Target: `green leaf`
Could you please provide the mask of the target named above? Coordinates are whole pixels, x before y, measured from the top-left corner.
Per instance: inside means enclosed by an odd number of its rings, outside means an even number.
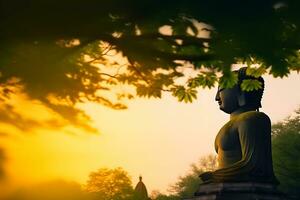
[[[289,70],[285,62],[284,65],[282,61],[281,63],[277,64],[277,63],[272,65],[272,67],[270,73],[275,77],[279,77],[283,78],[284,76],[288,76],[289,72]]]
[[[181,101],[179,102],[183,101],[185,94],[185,88],[182,86],[177,86],[171,89],[172,90],[172,94],[173,96],[178,98],[178,101]]]
[[[195,89],[189,88],[187,89],[182,86],[177,86],[171,89],[172,91],[172,95],[176,97],[177,97],[178,101],[180,102],[184,101],[186,103],[192,103],[193,101],[193,99],[197,99],[197,91]]]
[[[255,68],[248,67],[246,71],[246,74],[250,76],[252,76],[256,78],[260,77],[261,76],[265,73],[266,73],[266,69],[265,67],[261,67]]]
[[[260,81],[252,79],[246,79],[245,81],[244,79],[241,85],[241,89],[244,91],[248,91],[247,92],[260,89],[262,88],[262,83]]]
[[[238,78],[237,74],[230,72],[232,73],[229,73],[225,75],[225,74],[220,78],[219,83],[220,87],[225,88],[232,88],[236,83],[237,85]]]
[[[198,78],[192,78],[188,80],[188,86],[192,88],[195,88],[201,86],[201,83]]]
[[[193,99],[197,99],[197,90],[190,88],[189,88],[186,93],[187,93],[189,100],[190,103],[194,102],[193,101]]]
[[[201,86],[204,88],[207,87],[210,89],[210,88],[214,87],[215,83],[217,80],[217,78],[215,74],[211,72],[203,72],[202,74],[198,74],[198,76],[194,78],[190,79],[189,78],[188,85],[189,87],[194,88]]]
[[[149,98],[152,97],[157,98],[161,98],[161,90],[160,88],[142,85],[137,85],[136,92],[137,96],[141,97],[145,97]]]

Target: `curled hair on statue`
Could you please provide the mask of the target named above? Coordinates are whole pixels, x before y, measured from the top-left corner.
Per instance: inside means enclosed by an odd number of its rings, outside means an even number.
[[[261,77],[257,77],[247,75],[246,70],[247,72],[247,67],[243,67],[238,70],[234,71],[238,76],[238,82],[237,84],[240,90],[241,90],[241,85],[244,80],[250,80],[248,79],[254,80],[258,80],[261,84],[262,87],[259,89],[251,91],[243,91],[245,95],[246,103],[246,104],[252,108],[256,109],[258,112],[260,107],[262,107],[261,102],[261,101],[263,94],[265,85],[264,83],[264,79]]]

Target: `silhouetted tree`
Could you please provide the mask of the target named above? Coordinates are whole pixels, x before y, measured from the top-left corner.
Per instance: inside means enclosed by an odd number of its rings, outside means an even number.
[[[191,164],[191,168],[189,172],[186,174],[178,178],[177,182],[172,185],[171,184],[170,190],[171,194],[164,194],[158,191],[153,191],[151,194],[151,199],[156,200],[179,200],[193,197],[198,188],[201,181],[199,177],[200,174],[207,171],[212,171],[216,169],[217,167],[217,160],[215,155],[209,155],[198,159],[200,160],[196,163]]]
[[[152,199],[155,200],[181,200],[181,198],[177,195],[171,195],[159,194],[154,198]]]
[[[102,168],[94,172],[90,173],[89,179],[87,182],[86,187],[86,191],[90,193],[93,198],[93,199],[110,200],[132,200],[133,196],[133,189],[130,177],[128,176],[127,172],[120,168],[112,169]]]
[[[200,174],[206,171],[212,171],[216,169],[217,167],[217,161],[216,156],[212,155],[208,155],[210,156],[203,157],[200,159],[198,163],[195,163],[191,165],[191,169],[189,173],[183,176],[179,177],[178,181],[171,187],[171,191],[174,195],[178,196],[181,199],[186,198],[193,197],[198,188],[201,181],[199,177]],[[175,198],[175,196],[170,197]]]
[[[274,168],[276,175],[280,182],[280,188],[289,194],[296,199],[300,199],[300,162],[299,158],[300,152],[300,109],[297,109],[293,115],[286,119],[281,122],[274,124],[272,128],[273,136],[272,140],[273,154],[273,158]]]
[[[80,1],[26,0],[22,1],[2,0],[0,10],[1,15],[0,24],[1,29],[0,38],[0,79],[2,99],[9,98],[15,87],[21,87],[31,97],[40,101],[76,125],[84,113],[74,107],[76,103],[89,101],[96,102],[117,109],[127,108],[120,99],[136,96],[161,98],[162,91],[169,91],[180,101],[190,102],[197,97],[197,88],[213,87],[219,78],[221,86],[230,87],[235,83],[236,77],[230,71],[232,64],[243,63],[247,65],[257,64],[256,68],[249,69],[248,73],[257,76],[264,74],[269,69],[271,74],[277,77],[287,76],[290,71],[299,71],[300,65],[299,58],[300,36],[299,32],[300,18],[300,2],[295,0],[244,1],[230,0],[195,0],[179,1],[139,0],[123,1],[119,0],[101,1],[92,0]],[[120,84],[132,85],[135,92],[118,93],[113,89]],[[242,88],[246,90],[253,90],[262,86],[256,81],[244,81]],[[195,71],[195,76],[187,76],[184,69],[191,69]],[[112,59],[110,55],[117,53],[127,59]],[[115,99],[105,95],[108,90],[117,94]],[[184,81],[177,81],[180,77]]]

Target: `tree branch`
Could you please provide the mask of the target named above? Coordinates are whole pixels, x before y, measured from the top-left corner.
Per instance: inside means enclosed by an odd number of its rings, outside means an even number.
[[[95,35],[94,40],[100,39],[98,40],[103,40],[110,43],[110,44],[118,46],[122,48],[123,49],[128,49],[128,48],[132,49],[133,46],[137,48],[138,49],[143,49],[147,48],[147,52],[154,56],[168,59],[173,60],[178,60],[199,61],[206,61],[215,59],[215,56],[212,54],[207,54],[209,53],[196,55],[182,54],[178,54],[170,52],[166,52],[156,49],[148,47],[150,46],[145,47],[145,45],[142,45],[137,42],[141,40],[141,39],[162,38],[172,39],[177,40],[175,39],[189,40],[189,42],[194,42],[202,45],[204,41],[205,42],[208,42],[212,40],[208,38],[197,38],[189,36],[185,36],[181,35],[171,36],[159,34],[149,34],[137,36],[123,36],[119,38],[116,38],[111,35],[107,34],[102,34],[97,36],[96,37]]]

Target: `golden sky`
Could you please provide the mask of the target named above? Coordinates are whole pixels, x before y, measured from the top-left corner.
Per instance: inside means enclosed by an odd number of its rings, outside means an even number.
[[[7,159],[6,172],[11,184],[22,185],[48,180],[58,179],[74,180],[84,184],[90,172],[102,167],[114,168],[120,166],[127,170],[133,179],[133,184],[137,183],[139,174],[143,175],[143,179],[150,192],[155,189],[165,192],[169,185],[175,182],[179,175],[184,175],[188,170],[190,164],[197,161],[200,157],[214,152],[213,144],[215,135],[224,123],[228,120],[228,116],[220,111],[214,99],[216,88],[209,90],[200,90],[198,100],[191,104],[180,103],[166,93],[162,99],[136,99],[128,102],[129,109],[122,111],[115,111],[97,104],[90,103],[79,105],[92,119],[94,126],[99,130],[100,134],[93,134],[87,133],[70,125],[58,128],[50,127],[46,125],[35,129],[18,130],[9,125],[1,124],[0,129],[0,144],[4,147]],[[261,110],[269,115],[273,122],[281,120],[293,112],[300,104],[300,95],[299,91],[300,81],[299,74],[294,73],[287,78],[281,79],[275,79],[269,76],[265,77],[266,87]],[[24,95],[14,97],[13,103],[19,106],[15,109],[33,119],[45,120],[55,117],[51,111],[37,102],[29,101]]]

